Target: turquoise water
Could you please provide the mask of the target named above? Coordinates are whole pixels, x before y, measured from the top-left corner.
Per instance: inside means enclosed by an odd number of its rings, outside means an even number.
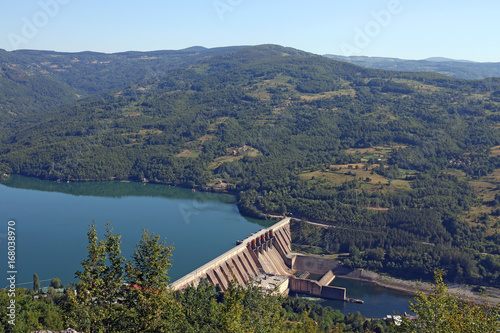
[[[74,274],[81,267],[80,262],[86,258],[87,232],[89,224],[95,220],[100,236],[104,235],[106,222],[112,222],[115,232],[122,235],[122,250],[125,257],[130,258],[134,245],[141,239],[143,227],[167,239],[167,244],[174,245],[173,264],[169,273],[172,282],[233,247],[236,240],[241,239],[262,228],[269,222],[247,219],[239,214],[233,196],[220,194],[195,192],[191,190],[151,184],[112,182],[78,183],[58,183],[13,175],[8,179],[0,182],[0,257],[2,269],[7,261],[7,221],[14,220],[17,234],[16,248],[17,283],[29,283],[21,286],[32,288],[32,274],[37,273],[41,281],[58,277],[65,283],[75,281]]]

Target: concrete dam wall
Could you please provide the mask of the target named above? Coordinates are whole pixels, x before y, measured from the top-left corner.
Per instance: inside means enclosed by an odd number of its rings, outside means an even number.
[[[290,218],[286,218],[267,229],[262,230],[245,239],[232,249],[171,284],[171,290],[181,290],[190,286],[196,287],[202,279],[207,279],[212,285],[219,285],[222,290],[226,292],[232,280],[242,286],[246,286],[250,281],[259,281],[263,287],[267,285],[271,290],[276,286],[281,294],[289,290],[299,293],[303,293],[319,297],[346,301],[346,289],[329,286],[335,277],[333,270],[338,265],[338,261],[330,259],[317,258],[300,255],[291,254],[291,243]],[[297,270],[306,273],[301,276],[307,277],[308,273],[323,274],[322,278],[318,281],[292,276]]]
[[[180,290],[192,285],[196,287],[199,283],[201,279],[206,278],[211,283],[215,285],[219,285],[223,291],[227,290],[230,281],[235,281],[240,285],[244,286],[251,280],[262,274],[288,276],[292,275],[296,271],[292,270],[291,259],[286,257],[291,250],[290,218],[286,218],[267,229],[262,230],[247,238],[234,248],[171,284],[172,290]]]
[[[323,276],[319,281],[304,279],[302,278],[290,277],[289,285],[289,289],[294,292],[298,293],[302,293],[314,296],[319,297],[337,300],[347,300],[346,293],[346,289],[344,288],[329,286],[330,283],[334,280],[335,276],[331,270],[326,273]]]

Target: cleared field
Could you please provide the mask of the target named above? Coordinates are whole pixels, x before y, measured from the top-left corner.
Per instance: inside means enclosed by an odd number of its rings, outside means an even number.
[[[300,98],[304,100],[309,101],[332,97],[337,96],[348,96],[355,97],[357,92],[353,89],[338,89],[340,90],[331,91],[315,94],[301,94]]]
[[[201,154],[201,150],[197,150],[185,149],[180,153],[175,156],[179,157],[192,158],[196,158]]]
[[[500,146],[495,146],[491,148],[491,155],[495,156],[499,156],[500,154]]]
[[[351,181],[357,179],[361,181],[361,188],[370,191],[402,190],[411,188],[409,180],[399,179],[390,180],[374,172],[373,169],[379,166],[378,164],[368,165],[357,163],[359,164],[339,165],[331,165],[330,169],[326,171],[319,170],[311,172],[304,173],[299,176],[303,179],[327,186],[337,186],[347,181]]]
[[[210,132],[214,132],[216,131],[218,126],[226,121],[229,117],[220,117],[216,119],[216,121],[210,124],[208,129]]]
[[[205,135],[199,138],[197,141],[201,143],[205,143],[204,142],[212,140],[214,137],[214,135],[206,134],[208,135]]]
[[[217,168],[224,163],[238,160],[243,159],[245,156],[254,157],[258,156],[262,153],[256,149],[252,147],[248,146],[243,146],[245,147],[231,148],[228,149],[228,155],[219,157],[214,160],[209,166],[209,169],[213,170]]]
[[[470,180],[469,182],[474,188],[478,198],[477,204],[470,208],[468,212],[465,214],[465,218],[471,226],[483,226],[487,228],[487,233],[490,234],[500,231],[500,216],[496,216],[492,213],[500,208],[500,206],[489,204],[494,201],[496,194],[500,193],[500,169],[496,169],[493,173],[477,180]]]
[[[353,155],[357,156],[361,156],[362,160],[367,160],[371,158],[376,159],[387,159],[388,156],[393,149],[402,148],[408,147],[404,145],[397,145],[395,146],[378,146],[367,148],[355,148],[347,149],[346,152]]]

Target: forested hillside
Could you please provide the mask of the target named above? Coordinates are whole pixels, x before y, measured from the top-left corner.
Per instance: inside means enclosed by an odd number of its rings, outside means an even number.
[[[208,49],[201,47],[196,47],[175,51],[129,52],[110,54],[91,52],[67,53],[48,51],[26,50],[19,50],[10,52],[0,49],[0,114],[2,121],[4,116],[28,115],[61,105],[66,105],[89,96],[102,94],[103,92],[125,88],[134,84],[141,84],[154,78],[165,76],[170,70],[191,64],[204,58],[231,52],[241,47],[233,47]]]
[[[433,73],[398,72],[369,69],[274,45],[238,48],[233,52],[206,58],[170,71],[166,75],[136,82],[128,87],[109,91],[32,115],[28,124],[21,116],[13,120],[15,130],[3,128],[0,146],[0,171],[56,180],[75,181],[131,179],[235,193],[241,212],[251,216],[284,215],[330,224],[336,228],[323,229],[300,223],[295,226],[296,249],[329,253],[351,253],[342,260],[349,267],[363,267],[411,278],[431,278],[435,268],[445,268],[447,278],[456,281],[500,286],[500,191],[500,79],[460,80]]]

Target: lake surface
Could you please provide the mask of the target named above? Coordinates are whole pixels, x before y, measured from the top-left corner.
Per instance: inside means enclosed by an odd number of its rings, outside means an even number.
[[[65,283],[75,281],[74,274],[81,267],[80,262],[87,257],[87,231],[90,224],[94,219],[101,239],[107,222],[112,222],[114,232],[122,235],[122,254],[128,259],[133,252],[133,247],[141,239],[143,227],[167,239],[167,244],[174,244],[173,263],[169,273],[172,282],[235,246],[235,242],[264,227],[268,222],[244,218],[239,214],[233,196],[211,193],[194,192],[188,189],[176,188],[162,185],[114,182],[70,183],[58,183],[14,175],[0,183],[0,256],[3,269],[7,259],[7,247],[6,240],[7,222],[13,219],[16,223],[17,239],[17,283],[29,283],[21,286],[31,288],[33,274],[37,273],[41,281],[58,277]]]
[[[194,270],[235,246],[235,242],[263,228],[270,226],[273,222],[244,218],[239,214],[233,196],[212,193],[194,192],[188,189],[176,188],[162,185],[114,182],[59,183],[14,175],[0,182],[0,259],[3,277],[6,273],[7,251],[6,236],[7,222],[13,219],[16,223],[17,241],[17,283],[26,283],[18,287],[32,288],[32,275],[37,273],[43,285],[48,285],[51,278],[58,277],[65,283],[75,281],[75,271],[81,269],[80,262],[87,257],[87,234],[89,224],[95,219],[100,239],[104,235],[106,222],[112,222],[114,232],[122,235],[122,254],[129,260],[135,244],[141,239],[143,227],[167,239],[167,244],[174,244],[173,261],[169,274],[172,282]],[[338,278],[333,281],[333,285],[347,288],[347,297],[365,300],[365,305],[318,299],[313,299],[325,306],[329,305],[345,314],[360,311],[363,316],[378,318],[397,312],[408,311],[408,302],[413,296],[366,283]]]
[[[353,303],[309,297],[304,295],[299,296],[320,303],[323,307],[330,306],[334,309],[338,309],[344,314],[360,312],[364,316],[370,318],[383,318],[388,315],[393,315],[397,313],[402,314],[405,312],[410,312],[409,307],[409,302],[415,296],[395,290],[393,290],[367,282],[347,279],[337,277],[330,285],[333,286],[342,287],[347,289],[347,297],[364,300],[364,304]]]

